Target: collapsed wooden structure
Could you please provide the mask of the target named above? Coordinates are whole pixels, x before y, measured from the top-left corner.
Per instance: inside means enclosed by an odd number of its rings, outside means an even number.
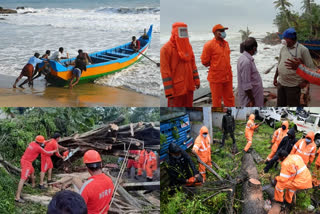
[[[160,150],[160,122],[145,122],[133,123],[121,126],[117,125],[123,121],[121,117],[112,123],[101,125],[101,126],[87,132],[79,134],[75,134],[71,136],[60,139],[59,144],[65,147],[73,149],[80,147],[80,150],[73,155],[67,162],[60,159],[55,158],[54,161],[59,168],[65,168],[71,165],[71,162],[83,157],[84,153],[89,149],[93,149],[104,155],[110,155],[124,157],[127,149],[134,150],[141,150],[145,148],[149,148],[153,150]],[[133,159],[137,156],[129,154],[129,158]]]
[[[66,189],[75,190],[72,184],[72,178],[75,177],[82,179],[84,181],[90,176],[85,167],[75,167],[71,164],[78,159],[82,159],[85,152],[90,149],[94,149],[102,155],[108,155],[124,157],[128,150],[140,150],[145,148],[149,148],[153,150],[160,150],[160,122],[145,122],[133,123],[125,125],[120,125],[125,119],[121,117],[115,121],[100,126],[87,132],[75,134],[71,136],[62,138],[59,142],[59,144],[70,149],[80,148],[71,158],[65,161],[54,156],[52,158],[55,167],[67,173],[63,174],[55,174],[58,180],[50,185],[51,195],[61,190]],[[152,182],[146,182],[140,178],[137,180],[125,180],[120,178],[120,183],[115,194],[113,202],[108,213],[141,213],[145,212],[160,213],[160,181],[156,180]],[[47,205],[52,198],[44,195],[23,195],[26,200]],[[4,167],[8,172],[16,175],[20,175],[21,170],[5,160],[0,155],[0,167]],[[111,175],[110,170],[117,170],[117,164],[104,164],[103,172],[106,174],[116,183],[116,178]],[[136,156],[129,154],[130,159],[136,158]]]

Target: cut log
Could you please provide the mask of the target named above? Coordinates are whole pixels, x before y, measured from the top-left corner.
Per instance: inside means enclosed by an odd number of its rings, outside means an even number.
[[[122,184],[122,187],[128,191],[136,190],[134,191],[141,190],[160,190],[160,181],[155,181],[153,182],[144,182],[130,183],[126,183]]]
[[[243,171],[247,178],[243,184],[243,194],[244,202],[243,206],[242,211],[243,214],[250,214],[261,213],[261,214],[265,213],[263,196],[261,182],[260,184],[258,172],[252,156],[250,153],[245,153],[242,159],[242,164],[241,171]]]
[[[281,209],[281,205],[278,203],[274,202],[273,204],[272,202],[272,207],[269,211],[268,214],[280,214]]]

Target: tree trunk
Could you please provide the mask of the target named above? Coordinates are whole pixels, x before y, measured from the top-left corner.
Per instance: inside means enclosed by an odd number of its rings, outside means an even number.
[[[258,172],[252,156],[250,153],[245,153],[242,159],[242,165],[241,170],[243,171],[247,178],[246,180],[243,184],[243,194],[244,202],[242,212],[244,214],[250,214],[261,213],[261,214],[265,213],[263,200],[262,187],[260,181],[258,180],[259,178]]]

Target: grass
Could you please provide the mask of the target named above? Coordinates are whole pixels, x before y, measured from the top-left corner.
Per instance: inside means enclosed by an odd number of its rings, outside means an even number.
[[[176,193],[172,195],[169,194],[170,188],[165,189],[161,189],[161,212],[166,213],[202,213],[209,212],[211,213],[226,212],[225,208],[225,204],[228,199],[226,193],[221,193],[202,204],[200,200],[215,192],[201,192],[194,196],[188,195],[181,189],[176,189]],[[225,146],[221,149],[219,144],[215,144],[211,147],[212,151],[212,160],[219,165],[222,170],[216,170],[221,177],[226,178],[226,172],[234,178],[239,174],[241,167],[241,160],[244,153],[241,152],[247,143],[244,135],[245,131],[245,121],[236,121],[235,137],[237,146],[240,153],[234,155],[231,153],[232,147],[232,140],[229,135],[225,142]],[[272,136],[275,130],[266,124],[264,122],[254,134],[252,146],[263,159],[266,159],[271,150],[270,143]],[[296,205],[291,212],[306,212],[306,208],[311,204],[311,194],[317,194],[320,199],[320,195],[319,191],[309,190],[304,190],[297,193]],[[277,169],[273,168],[267,173],[262,172],[265,166],[264,162],[256,165],[263,186],[270,183],[270,179],[280,174],[280,163]],[[236,188],[236,199],[234,202],[234,209],[239,213],[241,213],[242,202],[243,198],[242,193],[242,185],[238,185]],[[213,134],[212,138],[222,139],[222,130],[216,127],[213,127]],[[218,179],[215,176],[207,171],[207,181],[215,181]],[[191,156],[192,159],[195,164],[198,169],[198,164],[195,157]],[[302,137],[303,133],[296,133],[296,138],[298,139]],[[191,148],[186,151],[191,154]],[[268,195],[264,194],[266,200]],[[313,164],[310,171],[312,171],[314,164]]]

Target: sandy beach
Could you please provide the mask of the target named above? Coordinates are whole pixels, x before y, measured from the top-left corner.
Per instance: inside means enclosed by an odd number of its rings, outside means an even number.
[[[25,87],[25,89],[17,88],[15,89],[11,87],[14,82],[16,77],[4,75],[0,75],[0,107],[15,107],[19,106],[26,107],[68,107],[66,106],[75,107],[82,107],[89,106],[87,107],[100,106],[128,106],[138,107],[142,106],[155,107],[159,106],[160,98],[152,96],[145,95],[131,91],[127,89],[103,86],[91,83],[85,84],[80,84],[76,86],[71,90],[66,87],[62,88],[50,86],[46,87],[44,80],[34,80],[34,88]]]

